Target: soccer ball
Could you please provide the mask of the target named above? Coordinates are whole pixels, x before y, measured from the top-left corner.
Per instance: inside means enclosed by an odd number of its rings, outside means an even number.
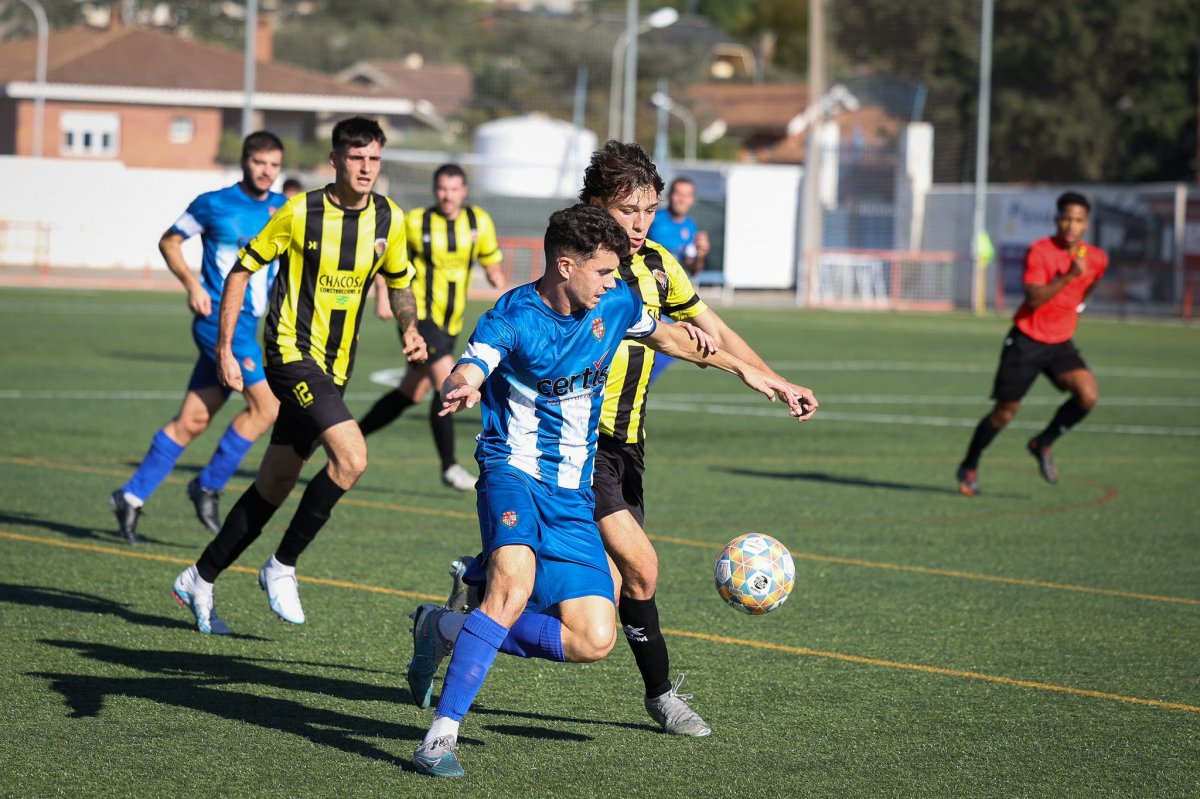
[[[762,533],[748,533],[736,537],[723,548],[715,563],[715,582],[717,590],[722,599],[737,610],[753,615],[765,614],[777,608],[787,600],[795,581],[795,568],[793,559],[787,548],[775,538]]]

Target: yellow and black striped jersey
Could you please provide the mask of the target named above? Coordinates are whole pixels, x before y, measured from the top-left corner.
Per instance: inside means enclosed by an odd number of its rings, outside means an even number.
[[[364,209],[343,209],[332,200],[326,187],[297,195],[272,216],[265,228],[239,253],[239,264],[254,272],[278,258],[280,268],[274,286],[264,334],[267,364],[283,364],[308,359],[319,365],[339,385],[343,385],[351,374],[366,295],[375,273],[382,273],[389,288],[404,289],[410,285],[413,269],[408,258],[402,210],[388,198],[372,192]]]
[[[480,207],[464,206],[454,221],[450,222],[433,207],[415,210],[409,213],[406,220],[407,235],[415,272],[412,285],[420,319],[429,319],[452,336],[461,331],[469,284],[471,263],[475,260],[486,267],[500,262],[504,258],[498,245],[495,227],[491,217]]]
[[[623,443],[639,443],[645,441],[644,411],[650,376],[656,352],[639,342],[627,339],[622,341],[610,366],[606,384],[599,429],[601,434],[611,436]],[[685,270],[666,249],[654,242],[647,240],[630,261],[621,263],[617,273],[641,296],[645,308],[656,319],[664,315],[676,320],[692,319],[709,308],[698,296]]]

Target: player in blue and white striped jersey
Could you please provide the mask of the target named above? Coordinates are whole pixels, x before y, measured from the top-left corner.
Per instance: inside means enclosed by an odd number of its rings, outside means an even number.
[[[433,677],[441,660],[453,651],[433,724],[413,759],[418,772],[453,778],[464,774],[455,755],[458,729],[498,652],[558,661],[591,662],[607,656],[616,641],[615,585],[595,520],[591,480],[605,380],[618,343],[628,335],[674,357],[731,371],[757,392],[785,399],[793,416],[804,412],[786,382],[768,376],[736,358],[716,350],[710,337],[698,330],[656,324],[637,295],[617,275],[619,257],[629,252],[629,239],[623,228],[599,207],[580,204],[551,215],[545,241],[547,271],[539,281],[509,291],[478,323],[465,353],[443,386],[443,414],[482,404],[483,426],[476,451],[481,473],[476,489],[483,550],[466,577],[472,583],[486,579],[487,590],[480,607],[466,615],[426,604],[414,611],[414,656],[408,667],[409,687],[418,706],[430,705]]]
[[[284,147],[278,138],[265,130],[248,135],[242,144],[242,180],[229,187],[199,195],[160,239],[159,248],[170,271],[179,279],[188,293],[188,307],[193,315],[192,332],[199,353],[179,413],[157,432],[136,473],[108,499],[122,534],[129,543],[140,542],[136,529],[143,505],[171,471],[190,442],[203,432],[231,393],[218,382],[215,352],[218,329],[218,308],[226,276],[235,263],[239,249],[250,242],[287,198],[270,190],[281,169]],[[225,431],[208,465],[189,484],[186,490],[202,523],[215,535],[221,527],[218,496],[258,436],[273,425],[280,404],[265,383],[261,346],[257,339],[257,322],[267,309],[268,291],[275,272],[274,264],[256,274],[241,311],[234,340],[234,351],[242,370],[247,409],[236,416]],[[192,273],[182,254],[182,241],[198,234],[202,237],[203,253],[199,279]]]

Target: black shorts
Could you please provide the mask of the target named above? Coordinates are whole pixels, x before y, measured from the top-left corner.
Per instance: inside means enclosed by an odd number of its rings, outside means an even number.
[[[431,320],[424,319],[417,321],[417,330],[424,339],[426,344],[428,357],[426,363],[431,363],[446,355],[455,359],[457,336],[452,336]],[[403,331],[399,331],[402,342],[403,340]]]
[[[1053,344],[1042,343],[1031,338],[1014,327],[1006,336],[994,382],[991,398],[1000,401],[1016,401],[1023,398],[1039,374],[1044,374],[1053,381],[1059,375],[1077,369],[1087,369],[1086,364],[1071,340]]]
[[[619,442],[613,437],[601,434],[598,438],[598,443],[594,466],[592,489],[596,499],[594,515],[597,521],[622,510],[628,510],[640,526],[644,525],[643,477],[644,471],[644,445],[639,443],[632,444]]]
[[[280,402],[279,414],[271,435],[271,444],[290,445],[301,458],[306,459],[310,456],[321,433],[335,425],[354,418],[343,400],[344,386],[339,386],[314,362],[307,359],[280,365],[268,365],[265,369],[268,385]]]

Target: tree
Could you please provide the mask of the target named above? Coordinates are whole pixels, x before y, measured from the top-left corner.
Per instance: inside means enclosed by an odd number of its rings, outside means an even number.
[[[1070,0],[1048,3],[1043,0],[1008,0],[997,4],[994,23],[993,104],[991,111],[989,179],[999,181],[1100,181],[1181,180],[1195,173],[1197,59],[1200,54],[1200,5],[1193,0]],[[830,4],[836,75],[897,74],[914,76],[928,87],[927,119],[935,125],[935,181],[972,180],[973,137],[977,110],[979,3],[975,0],[915,0],[904,4],[883,0],[859,0],[854,3]]]

